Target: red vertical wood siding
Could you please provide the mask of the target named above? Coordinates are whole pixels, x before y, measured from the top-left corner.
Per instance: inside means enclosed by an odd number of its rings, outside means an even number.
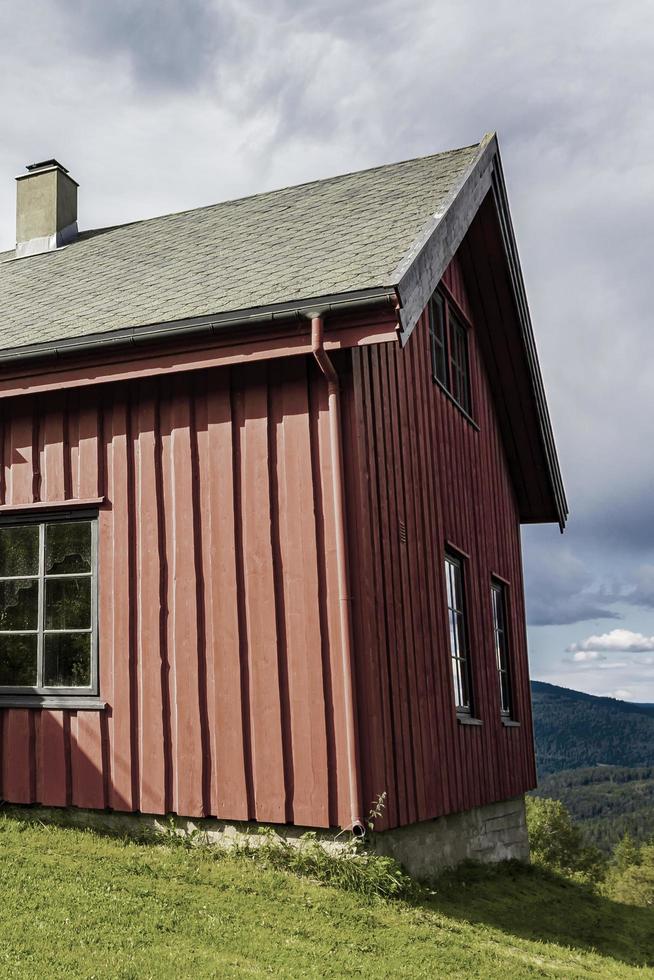
[[[99,513],[99,689],[107,710],[0,709],[0,795],[9,801],[314,825],[350,825],[327,386],[311,358],[300,357],[25,397],[4,401],[1,435],[0,504],[28,504],[103,497]],[[428,327],[424,316],[404,349],[390,343],[358,348],[334,356],[343,381],[343,434],[349,534],[360,777],[365,808],[386,792],[385,827],[401,825],[520,794],[535,783],[524,616],[518,508],[474,324],[469,335],[473,425],[432,380]],[[460,726],[455,716],[448,649],[443,556],[447,541],[466,554],[466,585],[475,710],[483,726]],[[492,636],[490,581],[494,573],[509,582],[509,618],[516,729],[502,726]],[[469,320],[472,316],[460,264],[454,260],[443,279]]]
[[[491,394],[472,324],[469,340],[473,425],[432,379],[429,331],[425,314],[404,349],[392,344],[353,349],[351,383],[346,386],[350,438],[347,445],[350,483],[351,560],[364,803],[368,805],[386,791],[387,811],[383,826],[393,826],[461,810],[520,794],[535,785],[518,511]],[[456,719],[450,669],[443,557],[447,542],[466,554],[465,579],[475,713],[483,726],[463,726]],[[493,645],[490,587],[492,574],[508,581],[509,625],[515,716],[521,727],[506,727],[501,723],[498,684]],[[471,314],[460,265],[455,259],[443,280],[469,319]]]
[[[0,503],[13,504],[105,497],[99,513],[99,632],[100,694],[109,707],[104,711],[5,709],[0,710],[1,794],[6,801],[245,819],[326,826],[349,822],[338,633],[338,610],[326,393],[323,379],[307,358],[177,376],[173,380],[118,384],[106,388],[18,398],[3,405]]]

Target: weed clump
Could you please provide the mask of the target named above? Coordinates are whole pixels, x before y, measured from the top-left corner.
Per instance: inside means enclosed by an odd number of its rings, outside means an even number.
[[[272,830],[265,828],[235,845],[232,853],[253,861],[260,867],[285,871],[345,890],[354,892],[367,897],[377,896],[386,898],[407,899],[414,897],[418,889],[416,884],[392,858],[376,854],[367,849],[364,843],[353,838],[335,848],[319,839],[315,833],[307,833],[294,843],[281,838]]]

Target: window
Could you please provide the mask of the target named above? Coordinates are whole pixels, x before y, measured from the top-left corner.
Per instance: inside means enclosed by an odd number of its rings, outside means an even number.
[[[469,414],[470,406],[468,368],[467,331],[454,314],[450,313],[449,317],[451,349],[450,362],[450,392],[462,408]]]
[[[468,341],[467,328],[458,314],[454,311],[453,305],[437,290],[432,296],[429,306],[429,322],[432,358],[432,372],[434,379],[444,387],[463,410],[469,415],[471,410],[468,352]]]
[[[511,690],[509,666],[508,643],[506,624],[506,588],[501,582],[493,581],[491,585],[491,594],[494,643],[499,684],[500,698],[500,707],[502,715],[511,716]]]
[[[447,387],[447,356],[446,337],[445,304],[441,295],[436,292],[432,297],[429,309],[429,316],[432,358],[432,369],[434,378]]]
[[[79,695],[97,693],[96,618],[96,553],[97,521],[89,517],[73,519],[66,517],[17,521],[0,525],[0,694]]]
[[[471,709],[470,684],[463,587],[463,572],[462,559],[447,552],[445,559],[449,637],[455,704],[458,711],[469,713]]]

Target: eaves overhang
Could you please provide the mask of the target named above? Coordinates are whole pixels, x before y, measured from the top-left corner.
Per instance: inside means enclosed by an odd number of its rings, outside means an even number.
[[[520,333],[528,367],[530,384],[538,419],[539,435],[556,510],[556,518],[562,531],[566,523],[568,509],[536,347],[526,294],[509,207],[498,142],[495,132],[484,136],[471,163],[392,273],[389,285],[397,291],[400,304],[400,343],[405,345],[449,264],[459,248],[484,200],[491,193],[497,213]]]
[[[268,324],[285,324],[294,319],[305,319],[317,310],[327,315],[380,307],[397,306],[397,292],[391,287],[376,287],[371,289],[304,298],[300,300],[171,321],[135,325],[117,330],[10,348],[0,349],[0,365],[38,359],[62,358],[81,353],[97,352],[177,338],[199,338],[205,335],[214,335],[238,328]]]

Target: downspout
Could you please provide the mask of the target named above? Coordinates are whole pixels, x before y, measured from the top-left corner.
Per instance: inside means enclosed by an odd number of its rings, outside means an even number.
[[[341,395],[338,375],[332,362],[324,348],[324,323],[322,312],[313,312],[311,316],[311,335],[312,353],[327,382],[333,501],[335,520],[336,557],[338,582],[341,659],[345,708],[345,725],[351,829],[354,836],[361,838],[365,836],[366,830],[361,817],[361,806],[358,773],[355,714],[355,702],[351,639],[351,611],[345,527],[345,505],[341,419]]]

